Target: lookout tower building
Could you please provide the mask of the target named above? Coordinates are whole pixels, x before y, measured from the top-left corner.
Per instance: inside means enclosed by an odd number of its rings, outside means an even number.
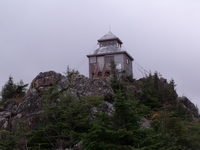
[[[93,51],[92,54],[86,56],[89,58],[89,78],[102,78],[109,77],[111,74],[111,69],[110,64],[111,60],[114,60],[116,67],[117,70],[119,74],[123,72],[124,72],[123,75],[128,76],[133,76],[132,69],[132,61],[134,60],[132,56],[128,54],[125,50],[122,49],[122,46],[123,42],[116,36],[111,32],[108,32],[108,33],[98,40],[98,42],[99,48]]]

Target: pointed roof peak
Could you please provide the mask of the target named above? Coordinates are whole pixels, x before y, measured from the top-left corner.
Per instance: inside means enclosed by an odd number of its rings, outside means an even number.
[[[118,40],[122,45],[122,41],[110,31],[109,32],[99,39],[98,42],[103,41],[110,40],[114,40],[114,39]]]
[[[118,37],[114,35],[110,30],[109,32],[99,39],[99,40],[103,40],[108,39],[118,38]]]

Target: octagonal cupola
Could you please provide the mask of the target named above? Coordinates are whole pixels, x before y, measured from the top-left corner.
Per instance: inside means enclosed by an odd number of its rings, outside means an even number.
[[[93,54],[108,53],[113,52],[117,52],[122,51],[122,46],[123,42],[116,36],[111,32],[109,30],[109,32],[98,40],[97,39],[99,47],[99,48],[93,51]]]

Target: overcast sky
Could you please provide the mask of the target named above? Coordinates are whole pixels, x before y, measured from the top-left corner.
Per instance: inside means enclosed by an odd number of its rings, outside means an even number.
[[[0,88],[4,85],[10,75],[14,78],[14,82],[18,82],[21,78],[26,83],[30,83],[36,75],[42,72],[52,70],[61,73],[65,72],[68,67],[78,69],[81,74],[88,76],[88,61],[86,55],[90,53],[97,48],[97,40],[109,32],[109,24],[111,32],[117,36],[123,41],[123,45],[127,52],[135,59],[133,73],[135,78],[141,78],[145,74],[140,72],[141,68],[136,65],[136,63],[146,70],[153,72],[157,71],[169,81],[172,77],[177,85],[176,88],[179,96],[187,96],[192,102],[200,107],[200,71],[199,67],[200,61],[200,0],[102,0],[56,0],[20,0],[16,1],[8,0],[0,0]]]

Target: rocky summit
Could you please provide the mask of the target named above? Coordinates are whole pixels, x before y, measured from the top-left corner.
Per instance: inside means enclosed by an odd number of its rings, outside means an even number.
[[[95,96],[99,95],[104,97],[105,102],[101,110],[107,111],[109,113],[113,112],[113,107],[112,103],[114,99],[114,93],[109,83],[105,82],[100,79],[90,79],[82,75],[78,75],[74,74],[69,78],[53,71],[46,72],[42,72],[37,75],[32,81],[28,90],[26,94],[22,99],[20,103],[17,103],[17,100],[14,98],[7,100],[0,108],[0,129],[2,130],[7,129],[5,130],[16,131],[16,126],[20,118],[24,119],[25,126],[30,130],[37,128],[37,124],[38,120],[35,116],[40,113],[41,113],[42,109],[42,97],[43,91],[54,85],[60,91],[64,91],[68,90],[71,94],[77,97],[81,96]],[[186,97],[178,97],[178,101],[196,117],[198,116],[195,105]]]
[[[17,100],[14,98],[8,100],[4,103],[0,109],[0,130],[9,130],[14,132],[16,129],[16,125],[21,117],[24,121],[24,125],[27,129],[31,130],[37,128],[38,122],[36,115],[37,114],[41,113],[42,109],[42,97],[43,91],[54,85],[59,91],[64,91],[68,90],[71,94],[78,97],[82,95],[85,96],[93,96],[100,95],[104,97],[105,103],[107,109],[112,109],[112,105],[109,102],[113,101],[113,91],[109,84],[99,79],[90,79],[82,75],[73,75],[69,78],[53,71],[46,72],[42,72],[37,75],[32,81],[28,90],[26,94],[22,99],[20,103],[17,103]]]
[[[108,82],[100,79],[88,78],[75,72],[70,72],[65,76],[59,73],[52,71],[39,73],[32,81],[28,90],[21,95],[17,93],[13,98],[5,98],[1,104],[0,111],[0,149],[27,149],[31,150],[40,149],[79,150],[86,149],[90,150],[97,149],[136,149],[139,145],[141,149],[148,150],[157,149],[196,150],[200,149],[200,141],[199,137],[200,129],[200,119],[198,107],[193,104],[187,97],[178,97],[175,88],[175,84],[173,80],[169,82],[165,79],[159,77],[157,73],[150,75],[138,80],[126,78],[113,78]],[[17,85],[15,89],[23,88],[25,84]]]

